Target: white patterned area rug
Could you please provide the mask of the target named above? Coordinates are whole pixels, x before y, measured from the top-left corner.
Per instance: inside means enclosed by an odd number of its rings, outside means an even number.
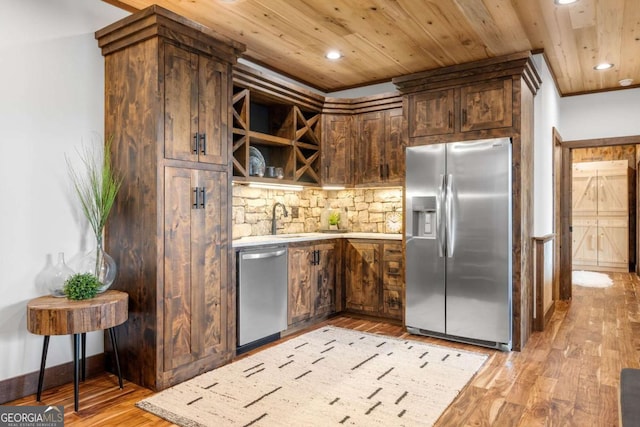
[[[487,359],[486,355],[422,343],[418,341],[400,339],[335,327],[322,327],[163,391],[138,403],[137,406],[181,426],[326,426],[331,425],[368,426],[429,426],[435,422],[475,374]]]
[[[607,274],[588,271],[576,271],[578,270],[572,272],[572,284],[585,287],[605,288],[613,285],[613,281],[611,279]]]

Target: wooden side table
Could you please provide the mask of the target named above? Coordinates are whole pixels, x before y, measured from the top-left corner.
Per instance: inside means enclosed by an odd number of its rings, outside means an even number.
[[[44,336],[44,340],[39,377],[37,396],[39,402],[41,397],[46,359],[50,335],[73,335],[74,347],[74,410],[78,412],[79,402],[78,394],[79,388],[79,368],[80,338],[82,338],[82,377],[84,381],[85,372],[86,332],[108,329],[114,351],[120,389],[123,385],[117,349],[117,342],[113,328],[125,322],[128,317],[128,294],[120,291],[108,290],[91,299],[78,301],[50,296],[46,296],[33,299],[27,305],[27,329],[32,333]]]

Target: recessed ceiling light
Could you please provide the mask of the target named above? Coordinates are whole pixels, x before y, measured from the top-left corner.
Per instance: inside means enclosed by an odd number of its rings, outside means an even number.
[[[621,79],[619,82],[620,86],[630,86],[632,84],[633,80],[634,79],[628,78],[624,79]]]
[[[335,50],[331,50],[327,52],[325,56],[327,59],[334,60],[340,59],[342,56],[342,55],[339,51]]]
[[[554,3],[557,5],[566,5],[571,4],[577,2],[577,0],[554,0]]]
[[[595,66],[594,67],[595,70],[606,70],[611,68],[615,65],[611,63],[601,63]]]

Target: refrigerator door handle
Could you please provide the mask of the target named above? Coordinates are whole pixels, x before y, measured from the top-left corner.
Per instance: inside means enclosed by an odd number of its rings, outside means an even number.
[[[445,206],[446,212],[446,251],[449,258],[453,257],[454,251],[454,235],[455,231],[453,225],[453,195],[452,191],[453,183],[453,177],[452,173],[447,175],[446,186]]]
[[[446,248],[445,247],[445,224],[442,212],[444,208],[443,203],[443,198],[445,195],[445,175],[440,174],[440,180],[436,200],[436,223],[437,231],[438,251],[439,257],[444,257]]]

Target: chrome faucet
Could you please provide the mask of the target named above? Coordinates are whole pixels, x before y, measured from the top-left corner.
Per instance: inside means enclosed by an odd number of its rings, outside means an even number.
[[[281,206],[283,210],[283,213],[284,217],[288,217],[288,212],[284,204],[280,202],[276,202],[273,207],[272,216],[272,235],[276,235],[277,234],[276,225],[276,207]]]

